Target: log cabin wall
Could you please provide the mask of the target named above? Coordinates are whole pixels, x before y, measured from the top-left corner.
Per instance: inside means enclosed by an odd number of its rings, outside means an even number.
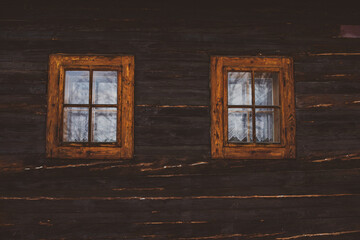
[[[70,2],[22,2],[6,1],[1,3],[0,43],[0,239],[84,240],[129,239],[360,239],[359,177],[360,141],[360,39],[340,37],[340,25],[360,25],[357,11],[350,5],[312,3],[300,1],[293,3],[263,3],[235,5],[222,1],[215,5],[204,3],[155,1],[81,2],[75,0]],[[48,59],[51,53],[96,54],[126,54],[135,56],[135,155],[133,160],[66,160],[45,158],[45,141],[47,100]],[[210,102],[209,73],[210,59],[213,55],[236,56],[284,56],[293,57],[296,101],[297,145],[297,158],[292,160],[213,160],[210,155]]]

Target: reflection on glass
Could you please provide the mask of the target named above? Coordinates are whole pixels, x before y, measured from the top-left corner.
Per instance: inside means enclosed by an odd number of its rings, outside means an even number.
[[[93,128],[92,141],[95,142],[116,142],[116,134],[117,126],[116,128],[117,113],[117,109],[115,108],[93,108],[92,113],[92,130]]]
[[[63,141],[66,142],[87,142],[88,140],[88,116],[89,116],[88,112],[89,112],[88,108],[78,107],[66,107],[64,108],[63,129]]]
[[[117,102],[117,71],[94,71],[93,74],[93,103],[96,104],[116,104]]]
[[[266,108],[257,108],[255,111],[256,138],[256,142],[265,143],[279,143],[280,141],[280,116],[279,111],[278,109]]]
[[[65,80],[64,99],[64,103],[67,104],[88,104],[89,102],[89,71],[66,71],[65,74]]]
[[[246,142],[251,142],[253,141],[252,132],[252,109],[250,108],[229,108],[228,111],[228,141],[233,143]]]
[[[251,72],[228,72],[228,105],[251,105],[252,101],[251,78]]]
[[[254,78],[255,84],[255,105],[279,105],[279,84],[278,73],[274,72],[255,72]]]

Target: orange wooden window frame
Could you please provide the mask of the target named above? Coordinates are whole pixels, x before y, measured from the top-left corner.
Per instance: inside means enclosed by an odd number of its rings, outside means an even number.
[[[83,159],[128,159],[133,157],[134,147],[134,56],[112,56],[82,55],[52,54],[49,58],[48,104],[46,140],[46,154],[48,158],[57,158],[72,159],[76,158]],[[93,71],[94,70],[112,70],[118,72],[117,106],[117,132],[116,143],[62,143],[62,127],[64,84],[65,70],[77,69]]]
[[[213,158],[222,159],[288,159],[295,158],[296,154],[295,134],[296,130],[293,68],[293,62],[291,58],[281,57],[236,57],[214,56],[211,59],[211,154]],[[228,143],[227,136],[227,108],[227,85],[227,72],[230,71],[275,71],[279,73],[280,120],[280,144],[247,143],[243,144]]]

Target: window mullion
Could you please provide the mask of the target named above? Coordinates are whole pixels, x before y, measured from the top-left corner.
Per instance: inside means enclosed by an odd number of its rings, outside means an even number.
[[[252,88],[251,86],[252,96],[252,120],[253,132],[252,130],[253,136],[253,142],[256,142],[256,127],[255,123],[256,125],[255,116],[255,83],[254,76],[254,72],[252,69],[252,73],[251,75],[252,77],[251,82],[252,82],[251,84]]]
[[[92,133],[91,135],[92,127],[92,100],[93,84],[93,70],[90,70],[90,75],[89,98],[89,114],[88,131],[88,142],[92,142]]]

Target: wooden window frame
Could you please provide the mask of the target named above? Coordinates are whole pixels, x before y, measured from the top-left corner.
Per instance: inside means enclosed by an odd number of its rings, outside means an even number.
[[[134,56],[94,55],[80,55],[58,54],[51,54],[49,58],[48,104],[46,140],[46,154],[48,158],[81,159],[129,159],[133,157],[134,149]],[[118,72],[117,106],[117,127],[116,142],[112,143],[78,142],[74,143],[62,142],[63,120],[64,90],[65,70],[85,70],[90,71],[90,79],[92,71],[111,70]],[[92,86],[90,86],[90,93],[92,93]],[[90,109],[93,102],[89,102]],[[91,120],[89,117],[89,125]]]
[[[237,57],[213,56],[211,60],[211,152],[212,158],[219,159],[292,159],[296,157],[296,150],[295,135],[296,131],[295,108],[294,83],[293,72],[293,62],[291,58],[283,57]],[[275,71],[279,73],[280,113],[280,143],[265,143],[238,143],[240,144],[228,143],[227,136],[227,112],[227,72],[230,71]]]

